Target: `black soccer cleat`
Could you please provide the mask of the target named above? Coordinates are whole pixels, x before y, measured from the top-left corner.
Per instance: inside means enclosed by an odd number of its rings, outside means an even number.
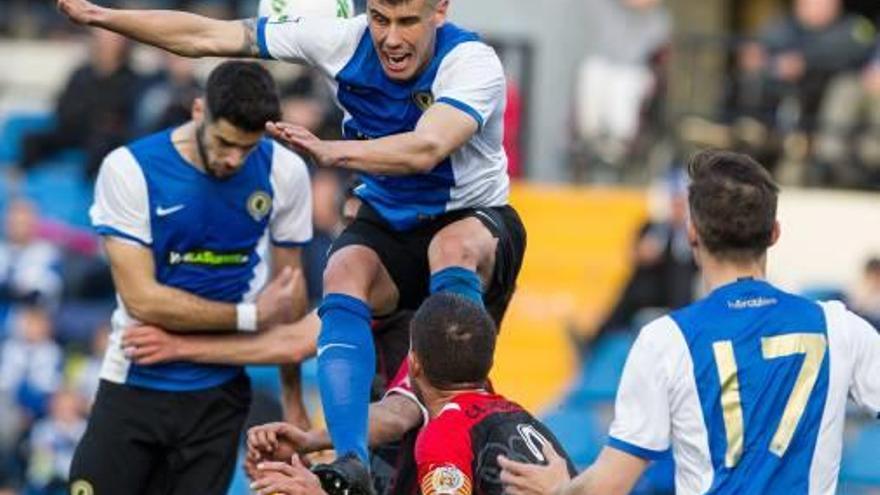
[[[324,490],[329,495],[375,495],[369,471],[355,454],[349,453],[328,464],[321,464],[313,467],[312,471],[319,479]]]

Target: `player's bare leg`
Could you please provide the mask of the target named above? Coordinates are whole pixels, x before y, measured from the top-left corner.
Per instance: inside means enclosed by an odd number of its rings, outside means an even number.
[[[495,263],[495,254],[498,241],[481,221],[474,217],[468,217],[450,224],[437,233],[430,244],[428,255],[431,274],[431,292],[453,292],[468,298],[482,305],[482,296],[484,288],[488,287]]]

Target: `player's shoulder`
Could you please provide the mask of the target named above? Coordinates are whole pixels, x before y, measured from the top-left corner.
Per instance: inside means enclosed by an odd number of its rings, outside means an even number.
[[[136,177],[143,177],[143,172],[141,168],[141,161],[137,158],[130,145],[118,147],[109,152],[104,158],[102,162],[100,172],[97,180],[99,184],[106,181],[114,181],[123,180],[127,182]]]
[[[822,301],[817,303],[822,309],[825,315],[829,336],[831,338],[840,338],[849,341],[856,340],[867,335],[875,335],[877,331],[872,324],[848,308],[842,301],[834,300]]]
[[[267,139],[267,148],[271,156],[272,170],[273,175],[284,181],[293,181],[299,183],[309,181],[309,174],[308,167],[304,159],[299,155],[276,141]]]
[[[642,345],[661,353],[675,347],[680,346],[683,342],[682,330],[674,317],[675,313],[661,316],[645,324],[638,332],[637,341]],[[689,308],[685,308],[681,311],[685,311]]]
[[[475,32],[467,30],[451,23],[447,23],[438,30],[437,53],[447,65],[450,61],[465,60],[484,62],[492,62],[497,61],[500,66],[500,60],[494,48],[488,44]]]

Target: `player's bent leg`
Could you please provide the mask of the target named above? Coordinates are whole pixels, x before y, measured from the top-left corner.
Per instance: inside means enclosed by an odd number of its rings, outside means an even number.
[[[433,238],[428,249],[428,256],[431,273],[430,293],[448,292],[457,294],[483,305],[483,289],[491,279],[494,265],[496,248],[498,241],[484,224],[475,217],[468,217],[452,223],[440,230]]]
[[[367,439],[369,395],[376,364],[371,326],[372,312],[369,304],[371,292],[383,289],[375,284],[384,270],[377,254],[371,248],[351,244],[332,254],[325,271],[324,286],[325,295],[319,310],[322,326],[318,339],[318,377],[323,408],[331,439],[338,455],[354,454],[366,465],[368,461]]]
[[[74,495],[111,494],[145,494],[149,480],[160,465],[164,454],[158,411],[165,405],[150,394],[113,383],[101,382],[86,432],[77,447],[71,464],[69,493]]]

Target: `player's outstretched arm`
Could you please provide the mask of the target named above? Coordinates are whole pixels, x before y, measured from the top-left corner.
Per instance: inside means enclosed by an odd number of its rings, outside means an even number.
[[[344,168],[357,171],[385,175],[405,175],[429,172],[440,163],[474,136],[478,129],[476,121],[469,115],[449,105],[439,103],[430,107],[419,121],[414,131],[372,140],[357,140],[327,141],[321,140],[303,127],[285,123],[269,123],[266,128],[276,139],[312,156],[319,165]]]
[[[104,241],[105,250],[109,256],[114,283],[127,311],[137,320],[173,331],[188,332],[209,331],[214,332],[239,330],[243,319],[254,320],[246,322],[246,326],[254,326],[258,328],[268,328],[291,310],[291,302],[295,289],[295,281],[301,279],[288,268],[273,280],[261,294],[255,305],[256,314],[242,319],[236,304],[212,301],[160,283],[155,279],[155,265],[152,252],[143,246],[109,236]]]
[[[256,40],[256,20],[230,21],[219,20],[184,12],[165,10],[143,10],[115,9],[98,6],[86,0],[57,0],[58,9],[73,21],[80,24],[104,28],[141,42],[187,57],[221,56],[228,57],[259,57],[259,50]]]
[[[548,461],[548,465],[534,465],[512,461],[499,455],[499,464],[502,468],[501,480],[505,487],[505,493],[512,495],[593,495],[597,494],[608,495],[625,495],[629,493],[647,466],[648,462],[640,458],[613,448],[605,447],[596,462],[586,470],[570,481],[566,464],[550,445],[544,445],[543,452]]]
[[[248,462],[253,465],[264,460],[284,461],[294,454],[305,454],[333,448],[329,433],[324,429],[307,431],[287,423],[277,422],[252,427],[247,433]],[[398,394],[392,394],[370,405],[369,414],[369,445],[373,447],[398,441],[409,431],[419,426],[424,420],[420,407],[411,399]]]
[[[279,325],[255,334],[245,334],[210,336],[173,334],[160,328],[149,326],[134,327],[127,330],[123,336],[123,347],[138,365],[151,365],[176,361],[185,361],[209,364],[246,365],[253,364],[276,364],[299,363],[315,355],[317,337],[320,327],[320,320],[314,311],[299,321],[291,324]]]

